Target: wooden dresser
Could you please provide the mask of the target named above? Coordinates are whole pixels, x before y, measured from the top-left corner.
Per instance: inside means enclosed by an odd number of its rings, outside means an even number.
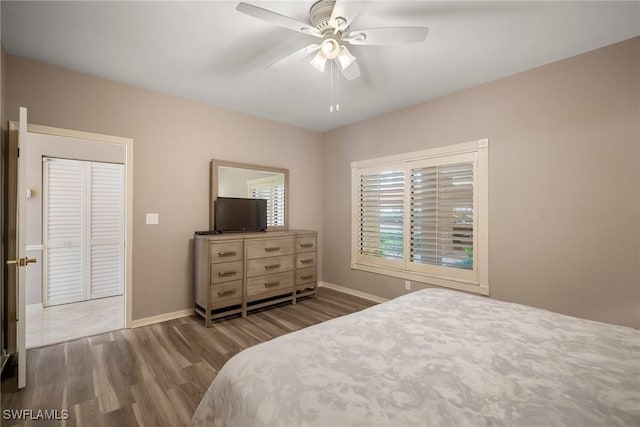
[[[205,319],[205,324],[208,328],[214,319],[236,314],[246,317],[248,311],[287,301],[296,304],[296,299],[305,296],[316,295],[317,277],[317,233],[313,231],[294,230],[260,233],[205,235],[195,235],[195,312]]]

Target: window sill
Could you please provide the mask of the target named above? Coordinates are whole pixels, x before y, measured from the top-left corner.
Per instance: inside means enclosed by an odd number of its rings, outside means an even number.
[[[422,283],[474,293],[487,296],[489,295],[489,286],[485,284],[481,284],[476,282],[469,282],[461,280],[457,280],[434,276],[426,274],[404,270],[361,263],[362,262],[353,262],[350,269],[365,271],[403,279],[416,281]]]

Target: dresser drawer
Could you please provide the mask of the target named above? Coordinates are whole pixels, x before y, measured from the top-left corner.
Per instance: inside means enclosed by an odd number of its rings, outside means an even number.
[[[274,274],[253,278],[247,279],[247,296],[249,297],[265,293],[288,292],[293,292],[293,285],[294,275],[293,271],[282,273]]]
[[[243,278],[243,261],[235,261],[237,262],[232,262],[215,264],[211,264],[211,283],[219,283],[237,280]]]
[[[240,240],[236,242],[229,242],[213,243],[209,245],[210,263],[217,263],[237,261],[241,261],[243,257],[243,244]]]
[[[316,236],[303,236],[296,238],[296,253],[311,252],[316,251]]]
[[[316,253],[314,252],[312,253],[302,253],[296,255],[296,269],[304,269],[310,267],[316,267]]]
[[[294,255],[287,255],[283,256],[247,260],[247,277],[253,277],[260,276],[282,272],[290,270],[293,270],[294,260]]]
[[[301,269],[296,271],[296,286],[316,282],[317,280],[316,267],[311,267],[313,268],[309,268]]]
[[[291,236],[290,238],[269,239],[249,240],[246,244],[247,259],[252,259],[275,256],[293,254],[294,250],[294,240]]]
[[[237,280],[233,281],[211,285],[210,294],[210,303],[213,304],[219,305],[222,303],[236,300],[241,304],[242,296],[242,290],[243,280]]]

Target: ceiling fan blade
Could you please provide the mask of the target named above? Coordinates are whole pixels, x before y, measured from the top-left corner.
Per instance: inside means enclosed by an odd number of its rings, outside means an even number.
[[[351,31],[347,36],[342,38],[343,41],[346,41],[353,45],[391,45],[422,42],[426,39],[429,29],[426,27],[387,27],[385,28],[375,28]]]
[[[240,2],[235,9],[240,12],[261,20],[295,31],[318,37],[322,37],[322,34],[314,27],[309,24],[303,23],[291,18],[269,10],[246,3]]]
[[[361,3],[342,0],[336,0],[328,23],[335,28],[336,32],[347,28],[359,13],[361,8]],[[340,21],[339,18],[343,18]]]
[[[312,44],[294,52],[277,61],[269,66],[268,68],[275,68],[287,65],[301,60],[320,49],[320,44]]]
[[[353,80],[358,78],[361,76],[361,72],[359,67],[357,63],[358,62],[354,60],[350,65],[343,70],[339,65],[337,68],[340,69],[344,77],[348,80]]]

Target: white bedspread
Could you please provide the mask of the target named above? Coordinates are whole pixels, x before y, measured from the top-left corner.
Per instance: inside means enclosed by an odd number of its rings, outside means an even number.
[[[206,393],[192,420],[192,426],[372,426],[516,425],[521,426],[556,425],[574,426],[607,425],[640,426],[640,331],[561,315],[538,309],[445,290],[430,289],[413,293],[350,315],[331,320],[244,350],[226,363]]]

